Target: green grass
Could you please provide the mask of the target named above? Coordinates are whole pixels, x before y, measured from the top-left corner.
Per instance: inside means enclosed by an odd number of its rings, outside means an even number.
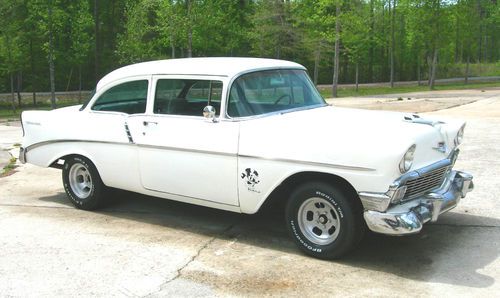
[[[340,87],[338,90],[338,97],[347,97],[366,96],[388,94],[393,94],[414,92],[418,92],[429,91],[429,86],[395,86],[393,89],[388,86],[378,86],[376,87],[360,87],[356,93],[355,87]],[[486,83],[462,84],[453,84],[439,85],[435,86],[435,90],[453,90],[474,89],[478,89],[492,87],[500,87],[500,82],[488,82]],[[321,94],[324,98],[331,98],[331,87],[326,88],[320,88],[319,90]]]
[[[0,172],[0,178],[3,177],[8,176],[17,166],[16,164],[17,158],[14,158],[14,157],[9,160],[9,164],[4,167]]]

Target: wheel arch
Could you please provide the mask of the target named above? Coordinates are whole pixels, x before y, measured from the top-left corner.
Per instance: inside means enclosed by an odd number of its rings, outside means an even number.
[[[259,208],[257,212],[275,210],[275,209],[284,210],[280,207],[284,207],[289,197],[296,187],[308,182],[323,182],[340,188],[347,196],[351,197],[356,205],[362,210],[362,205],[356,190],[345,178],[334,174],[321,172],[309,171],[305,171],[296,173],[288,177],[275,188],[267,197]]]
[[[60,169],[62,169],[63,165],[58,163],[61,160],[65,161],[69,158],[75,156],[81,156],[86,158],[92,162],[96,168],[99,173],[99,169],[98,169],[96,164],[89,154],[85,154],[84,152],[75,152],[73,153],[65,153],[60,156],[60,157],[53,159],[52,160],[49,165],[48,167]]]

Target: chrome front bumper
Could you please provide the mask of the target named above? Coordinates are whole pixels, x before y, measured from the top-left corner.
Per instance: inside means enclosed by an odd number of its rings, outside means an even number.
[[[467,173],[458,171],[452,171],[440,188],[408,202],[393,206],[388,209],[384,212],[370,210],[364,211],[364,217],[369,229],[375,232],[392,235],[403,235],[417,233],[422,229],[423,224],[430,221],[434,222],[438,219],[439,215],[450,210],[456,206],[461,198],[465,197],[467,193],[473,190],[473,176]]]

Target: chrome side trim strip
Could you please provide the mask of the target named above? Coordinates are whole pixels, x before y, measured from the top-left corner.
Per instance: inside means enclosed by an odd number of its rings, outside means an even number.
[[[105,141],[89,140],[68,139],[58,139],[60,140],[56,140],[44,141],[30,145],[25,148],[25,152],[27,152],[36,148],[47,145],[59,143],[65,143],[69,142],[74,143],[100,143],[104,144],[125,145],[131,145],[130,143],[120,142]]]
[[[190,199],[192,199],[207,202],[214,203],[222,205],[235,207],[239,207],[239,205],[235,205],[224,203],[208,200],[195,197],[188,196],[184,195],[177,194],[169,192],[160,191],[149,188],[143,186],[146,190],[158,193],[160,193],[168,195],[172,195]]]
[[[212,151],[194,149],[174,147],[139,144],[135,143],[117,142],[108,141],[88,140],[66,139],[46,141],[33,144],[25,148],[25,153],[36,148],[47,145],[58,143],[95,143],[119,145],[123,145],[136,146],[144,148],[167,150],[183,152],[188,152],[223,156],[247,158],[266,160],[289,163],[297,163],[306,165],[326,167],[357,171],[376,171],[375,169],[355,166],[351,166],[335,164],[331,164],[309,161],[304,161],[291,159],[275,158],[269,158],[257,156],[245,155],[240,155],[236,153],[231,153]]]
[[[238,155],[235,153],[228,153],[224,152],[212,151],[193,149],[184,148],[165,146],[148,145],[142,144],[135,144],[139,147],[151,149],[157,149],[175,151],[184,152],[188,152],[206,154],[216,155],[223,156],[230,156],[235,157]]]
[[[342,169],[358,171],[376,171],[376,169],[361,167],[355,166],[351,166],[335,164],[331,164],[309,161],[304,161],[291,159],[273,158],[269,158],[256,156],[246,155],[238,155],[238,157],[247,158],[262,159],[266,160],[282,162],[291,163],[296,163],[314,166],[318,166],[335,168]]]
[[[225,156],[231,156],[235,157],[238,155],[235,153],[231,153],[212,151],[193,149],[164,146],[147,145],[134,143],[118,142],[107,141],[89,140],[64,139],[57,140],[45,141],[33,144],[25,148],[25,153],[36,148],[47,145],[59,143],[97,143],[104,144],[123,145],[136,146],[146,148],[167,150],[185,152],[201,153],[206,154]]]

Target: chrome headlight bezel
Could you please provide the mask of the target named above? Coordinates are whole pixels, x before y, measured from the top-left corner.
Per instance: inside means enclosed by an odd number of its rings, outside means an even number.
[[[409,171],[411,168],[413,164],[415,149],[416,151],[416,144],[412,144],[414,145],[410,146],[403,156],[399,164],[399,169],[401,174],[403,174]]]
[[[456,134],[454,141],[455,146],[459,146],[462,143],[464,134],[465,124],[458,130],[457,135]]]

